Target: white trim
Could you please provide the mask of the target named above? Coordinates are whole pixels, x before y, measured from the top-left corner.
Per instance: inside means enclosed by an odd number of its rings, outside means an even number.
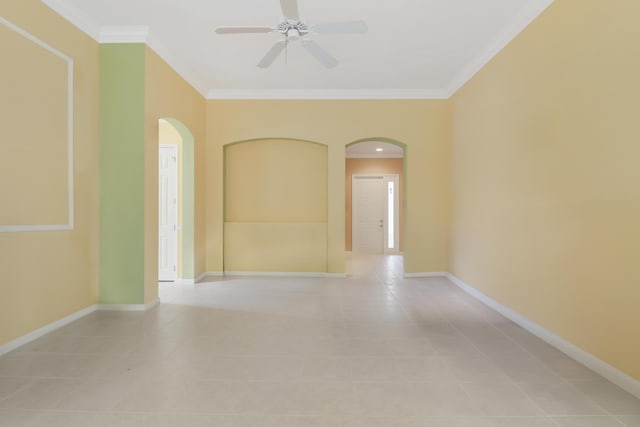
[[[450,273],[446,273],[446,277],[462,290],[503,315],[536,336],[564,353],[633,395],[640,398],[640,381],[639,381],[596,357],[573,344],[549,331],[507,307],[499,303],[494,300]]]
[[[196,284],[203,280],[208,276],[211,276],[216,277],[214,276],[222,277],[223,275],[223,273],[222,273],[205,272],[201,274],[194,279],[194,284]]]
[[[400,217],[399,213],[402,202],[399,197],[400,191],[395,191],[394,196],[394,239],[397,244],[394,249],[388,249],[388,225],[386,219],[383,220],[384,225],[383,230],[381,254],[386,255],[396,255],[401,254],[398,247],[402,235],[400,231]],[[396,190],[400,188],[400,174],[379,174],[364,173],[360,174],[351,174],[352,192],[352,213],[356,211],[356,205],[353,201],[357,192],[355,183],[361,180],[373,179],[382,180],[386,187],[388,182],[394,182]],[[388,213],[387,205],[388,201],[387,194],[387,187],[384,191],[385,196],[383,201],[384,209],[383,218],[386,218]],[[353,230],[355,230],[354,219],[355,215],[352,215],[351,225]],[[352,248],[356,239],[352,237]]]
[[[35,232],[58,231],[69,231],[74,229],[73,225],[0,225],[0,233],[7,232],[7,233],[16,232]]]
[[[446,89],[429,90],[419,89],[401,89],[397,90],[369,89],[338,90],[328,89],[298,90],[285,89],[281,90],[253,90],[213,89],[208,91],[207,95],[207,99],[211,100],[216,99],[234,99],[249,100],[253,99],[268,100],[310,100],[317,99],[321,100],[325,99],[338,100],[358,100],[413,99],[447,99],[450,92]]]
[[[177,280],[173,283],[184,285],[194,285],[209,276],[215,276],[222,277],[224,273],[208,273],[206,272],[201,274],[195,278],[186,278],[188,279],[182,278]]]
[[[78,8],[74,6],[67,4],[60,0],[40,0],[58,14],[99,43],[144,43],[157,53],[169,66],[206,99],[207,91],[204,84],[195,75],[189,65],[178,59],[160,42],[150,34],[149,26],[101,26]]]
[[[327,278],[344,279],[348,278],[348,275],[345,273],[323,273],[323,276],[321,277]]]
[[[93,305],[67,316],[29,333],[0,346],[0,356],[1,356],[43,336],[68,324],[96,311],[98,305]]]
[[[67,127],[68,136],[67,149],[67,159],[68,163],[67,178],[68,202],[68,220],[70,229],[74,228],[74,172],[74,63],[73,59],[69,57],[68,60],[68,74],[67,78],[68,94]]]
[[[58,14],[96,41],[99,41],[100,37],[100,27],[98,23],[79,9],[60,0],[40,0],[46,5]]]
[[[449,98],[468,82],[498,54],[502,50],[510,43],[530,24],[545,10],[552,4],[554,0],[537,0],[537,1],[527,5],[520,12],[517,17],[499,36],[492,44],[458,73],[454,77],[450,82],[447,97]]]
[[[206,86],[196,75],[187,63],[179,59],[161,42],[151,34],[147,38],[146,44],[150,48],[162,59],[183,79],[197,91],[202,96],[206,98],[207,91]]]
[[[149,33],[149,27],[145,26],[105,26],[100,28],[99,35],[99,43],[103,44],[112,43],[146,43]]]
[[[141,31],[144,27],[124,27],[101,26],[94,20],[76,7],[66,4],[60,0],[40,0],[45,4],[89,36],[101,43],[146,43],[198,92],[207,99],[265,99],[269,100],[284,99],[302,100],[319,99],[359,99],[447,99],[451,97],[551,4],[554,0],[540,0],[524,8],[510,26],[480,55],[473,60],[453,78],[447,87],[434,89],[358,89],[346,90],[324,89],[307,90],[275,89],[255,90],[233,89],[207,89],[186,62],[179,59],[154,38],[150,38],[147,30]]]
[[[225,271],[223,276],[235,277],[239,276],[252,277],[275,277],[308,278],[347,278],[346,274],[340,273],[312,272],[265,272],[243,271]]]
[[[423,278],[442,277],[447,277],[448,273],[444,272],[418,272],[414,273],[404,273],[404,278]]]
[[[207,283],[206,281],[208,277],[214,278],[221,278],[225,276],[224,272],[205,272],[196,278],[195,283],[196,286],[202,284]]]
[[[72,58],[23,29],[12,23],[0,16],[0,23],[8,28],[58,57],[67,62],[67,195],[68,199],[67,212],[67,224],[56,224],[6,225],[0,225],[0,232],[13,232],[68,231],[74,229],[74,158],[73,154],[74,150],[74,62]]]
[[[180,179],[179,174],[181,158],[178,144],[158,144],[158,178],[161,182],[162,159],[163,155],[170,157],[172,161],[171,168],[167,167],[168,172],[164,176],[168,179],[169,193],[169,200],[163,200],[161,196],[162,190],[162,186],[158,183],[158,215],[160,219],[163,208],[167,210],[167,223],[173,222],[173,226],[169,225],[169,231],[164,232],[169,242],[167,254],[169,264],[168,269],[160,266],[163,253],[158,250],[159,256],[158,281],[183,282],[178,276],[179,250],[179,208],[180,192],[179,185]],[[161,233],[160,220],[158,222],[158,242],[160,242]],[[170,206],[161,206],[163,203]]]
[[[144,311],[149,310],[160,304],[160,299],[156,299],[152,301],[144,304],[99,304],[96,308],[100,311]]]
[[[224,277],[224,272],[206,272],[197,277],[196,283],[197,282],[206,278],[207,277]]]

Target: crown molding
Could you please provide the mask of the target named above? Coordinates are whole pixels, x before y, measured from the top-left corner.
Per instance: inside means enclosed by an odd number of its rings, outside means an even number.
[[[190,66],[184,61],[177,59],[170,49],[166,48],[164,44],[151,34],[147,39],[146,44],[176,72],[181,77],[190,85],[202,96],[206,99],[207,91],[206,86],[196,75]]]
[[[396,90],[374,89],[349,89],[341,90],[325,89],[301,90],[284,89],[280,90],[274,89],[237,90],[229,89],[214,89],[207,92],[207,99],[212,100],[229,100],[233,99],[242,100],[262,99],[273,100],[384,100],[413,99],[417,100],[432,99],[447,99],[449,96],[448,90],[442,89],[433,90],[411,89],[406,90],[402,89]]]
[[[145,43],[147,39],[149,31],[148,27],[144,26],[102,26],[90,17],[77,8],[66,4],[59,0],[40,0],[46,5],[58,14],[99,43]]]
[[[510,43],[529,25],[545,10],[552,4],[554,0],[540,0],[527,6],[519,13],[517,17],[499,36],[492,44],[472,61],[460,72],[454,77],[449,85],[447,98],[452,96],[469,81],[497,55],[502,50]]]
[[[99,35],[99,43],[103,44],[110,43],[146,43],[149,35],[149,27],[145,26],[105,26],[100,28]]]
[[[516,18],[485,51],[479,55],[454,77],[446,88],[430,89],[347,89],[343,90],[303,89],[256,89],[252,90],[238,89],[208,89],[187,63],[179,59],[150,34],[148,27],[137,26],[121,27],[102,27],[94,20],[76,8],[65,4],[59,0],[40,0],[46,5],[99,43],[145,43],[150,47],[205,98],[211,100],[372,100],[403,100],[448,99],[469,81],[506,46],[546,9],[552,4],[554,0],[539,0],[523,9]]]

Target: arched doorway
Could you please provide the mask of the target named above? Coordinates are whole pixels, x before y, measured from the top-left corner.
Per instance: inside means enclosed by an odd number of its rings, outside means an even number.
[[[399,142],[385,138],[372,138],[356,141],[346,146],[345,155],[346,159],[345,166],[346,175],[345,180],[345,252],[357,252],[387,254],[401,254],[403,250],[404,206],[405,145]]]
[[[174,118],[164,118],[159,120],[159,146],[174,146],[177,154],[176,175],[176,216],[175,247],[168,250],[175,250],[176,256],[176,268],[175,281],[190,284],[195,283],[194,251],[195,209],[194,148],[194,137],[187,127],[181,122]],[[159,256],[162,257],[162,239],[159,237]],[[162,194],[160,194],[159,216],[162,216]],[[159,236],[162,232],[162,220],[160,220]],[[162,184],[160,181],[158,191],[163,192]],[[162,268],[162,261],[159,259],[159,268]],[[160,164],[160,174],[164,173]],[[158,160],[162,162],[162,157]]]

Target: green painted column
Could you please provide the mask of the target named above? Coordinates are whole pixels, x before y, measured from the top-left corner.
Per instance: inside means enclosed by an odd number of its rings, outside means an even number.
[[[100,49],[100,249],[99,300],[101,304],[144,304],[144,255],[145,127],[145,48],[144,44],[102,44]]]

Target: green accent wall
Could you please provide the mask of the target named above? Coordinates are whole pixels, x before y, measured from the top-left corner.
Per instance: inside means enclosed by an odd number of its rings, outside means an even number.
[[[99,303],[104,304],[144,304],[144,243],[145,139],[145,44],[101,44],[100,49],[100,245]]]

